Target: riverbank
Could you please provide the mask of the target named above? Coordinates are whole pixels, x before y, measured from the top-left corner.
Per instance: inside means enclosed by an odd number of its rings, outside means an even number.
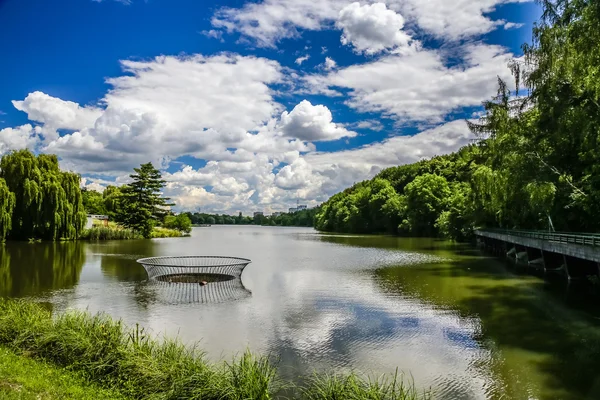
[[[47,309],[37,304],[18,300],[0,299],[0,349],[6,349],[6,359],[17,357],[17,364],[43,372],[41,361],[48,364],[48,375],[65,373],[64,368],[104,390],[113,391],[123,398],[196,399],[274,399],[283,388],[295,398],[306,399],[410,399],[429,398],[428,394],[421,395],[415,388],[398,377],[375,380],[364,379],[356,375],[342,376],[325,376],[315,375],[302,387],[280,381],[275,367],[269,359],[246,352],[232,361],[213,364],[208,362],[197,347],[188,348],[176,340],[168,339],[157,341],[142,328],[131,329],[105,315],[93,315],[75,311],[53,317]],[[15,382],[23,387],[27,379],[27,371],[16,368],[7,382]],[[78,382],[75,377],[68,376],[66,382]],[[17,353],[30,355],[26,359]],[[78,387],[73,383],[68,387]],[[31,359],[38,360],[34,365]]]

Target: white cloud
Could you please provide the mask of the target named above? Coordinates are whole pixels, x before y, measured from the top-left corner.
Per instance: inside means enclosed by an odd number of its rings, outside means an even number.
[[[372,119],[370,120],[363,120],[352,124],[348,124],[348,126],[354,129],[367,129],[375,131],[382,131],[384,128],[383,124],[378,120]]]
[[[305,141],[325,141],[336,140],[345,137],[355,137],[356,133],[348,130],[332,121],[332,115],[330,111],[326,106],[320,105],[313,106],[309,101],[303,100],[290,112],[284,111],[281,117],[280,128],[286,136],[299,139]]]
[[[337,64],[332,58],[328,57],[326,57],[324,62],[323,67],[326,71],[329,71],[336,68]]]
[[[404,16],[415,21],[420,28],[438,37],[451,40],[462,39],[487,33],[504,24],[504,21],[493,20],[487,15],[501,5],[509,3],[522,3],[529,2],[533,0],[456,0],[452,1],[444,0],[393,0],[389,2],[402,11]]]
[[[306,55],[304,56],[298,57],[295,61],[295,62],[297,65],[301,65],[302,63],[310,58],[310,55]]]
[[[271,84],[279,83],[283,76],[279,63],[267,59],[226,54],[213,56],[161,57],[152,60],[139,62],[125,61],[122,66],[130,75],[107,79],[113,87],[101,101],[105,108],[85,107],[37,92],[31,94],[23,101],[14,101],[16,108],[28,113],[30,119],[43,123],[44,150],[58,154],[66,167],[85,173],[120,174],[143,162],[151,161],[161,165],[182,155],[190,155],[202,158],[217,159],[240,156],[227,149],[236,148],[250,151],[269,150],[275,152],[295,150],[308,151],[312,146],[283,138],[273,130],[264,129],[284,108],[273,99]],[[60,137],[46,134],[49,126],[51,130],[66,128],[77,131]]]
[[[325,0],[321,1],[307,0],[266,0],[259,3],[248,2],[241,8],[223,8],[217,11],[212,20],[212,25],[217,28],[225,29],[229,32],[238,32],[245,36],[253,39],[260,47],[273,47],[276,42],[285,38],[299,37],[299,29],[312,30],[320,30],[326,20],[334,20],[340,10],[348,2],[344,0]]]
[[[522,27],[526,24],[522,23],[506,22],[503,26],[505,30],[513,29],[517,29]]]
[[[44,135],[49,138],[53,139],[58,137],[56,130],[60,129],[77,130],[92,126],[96,120],[102,115],[102,110],[95,107],[82,107],[78,104],[70,101],[66,101],[53,97],[41,92],[37,91],[29,94],[23,101],[13,101],[12,103],[17,110],[27,113],[28,119],[34,121],[44,124]]]
[[[31,124],[26,124],[15,128],[5,128],[0,131],[0,154],[4,154],[12,150],[33,149],[39,144],[39,135],[42,130],[38,127],[33,128]]]
[[[439,50],[412,50],[409,54],[384,56],[370,63],[352,65],[324,75],[311,75],[305,78],[306,84],[313,93],[338,94],[336,88],[350,88],[348,105],[362,112],[380,112],[401,122],[416,122],[439,123],[451,112],[458,111],[464,107],[478,106],[496,92],[498,75],[510,83],[511,77],[507,64],[512,57],[503,47],[483,44],[470,44],[455,50],[453,55],[463,54],[463,64],[449,67],[445,65],[444,54]]]
[[[223,29],[230,33],[237,32],[244,38],[252,39],[259,47],[273,47],[282,39],[299,37],[302,30],[321,30],[331,28],[337,19],[341,10],[354,2],[350,0],[265,0],[261,2],[248,2],[240,8],[222,8],[216,12],[212,20],[213,26],[217,29]],[[530,2],[534,0],[458,0],[454,1],[442,0],[380,0],[363,2],[366,6],[379,3],[387,5],[388,9],[398,12],[411,24],[422,30],[439,38],[452,41],[482,35],[504,25],[505,21],[492,20],[488,14],[502,4]]]
[[[346,45],[352,45],[357,52],[363,52],[367,54],[374,54],[387,49],[400,48],[407,47],[411,39],[409,35],[402,30],[404,26],[404,18],[399,14],[392,10],[388,9],[384,3],[377,3],[370,5],[363,5],[362,7],[358,1],[347,6],[340,11],[336,26],[343,31],[341,39],[342,43]]]

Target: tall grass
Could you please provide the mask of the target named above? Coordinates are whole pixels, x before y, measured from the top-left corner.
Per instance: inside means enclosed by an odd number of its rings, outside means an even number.
[[[118,227],[93,226],[93,227],[89,229],[85,229],[81,234],[80,239],[87,240],[123,240],[138,239],[142,237],[133,231],[129,229]]]
[[[16,352],[21,352],[82,374],[85,378],[105,388],[117,390],[124,395],[136,399],[199,399],[242,400],[249,399],[264,400],[274,398],[283,385],[277,378],[276,370],[266,357],[253,356],[249,351],[228,363],[213,364],[206,361],[203,353],[194,347],[190,348],[176,340],[166,339],[160,342],[150,337],[144,329],[137,326],[131,329],[103,314],[93,316],[83,312],[71,312],[53,317],[49,311],[38,305],[19,300],[0,299],[0,344]],[[404,385],[395,378],[391,381],[365,381],[354,375],[347,377],[336,376],[316,377],[303,387],[298,387],[293,390],[295,398],[318,399],[358,399],[395,400],[420,398],[411,385]]]

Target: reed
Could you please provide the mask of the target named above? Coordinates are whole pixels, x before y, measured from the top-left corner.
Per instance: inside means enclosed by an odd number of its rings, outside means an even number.
[[[137,239],[142,237],[133,231],[129,229],[118,227],[93,226],[92,228],[84,230],[79,239],[88,240],[124,240]]]

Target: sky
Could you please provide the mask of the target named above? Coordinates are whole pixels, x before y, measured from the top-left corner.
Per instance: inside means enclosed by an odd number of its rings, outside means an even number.
[[[382,169],[456,151],[473,139],[464,119],[480,116],[482,102],[496,94],[498,77],[512,83],[508,62],[522,55],[521,45],[531,40],[531,27],[540,15],[539,5],[529,0],[387,0],[354,2],[346,0],[201,0],[0,0],[0,155],[20,148],[59,156],[61,168],[82,174],[82,186],[101,191],[106,185],[127,183],[133,168],[149,161],[162,171],[167,184],[164,192],[174,200],[177,210],[226,213],[277,212],[302,203],[314,207],[350,185],[373,177]]]

